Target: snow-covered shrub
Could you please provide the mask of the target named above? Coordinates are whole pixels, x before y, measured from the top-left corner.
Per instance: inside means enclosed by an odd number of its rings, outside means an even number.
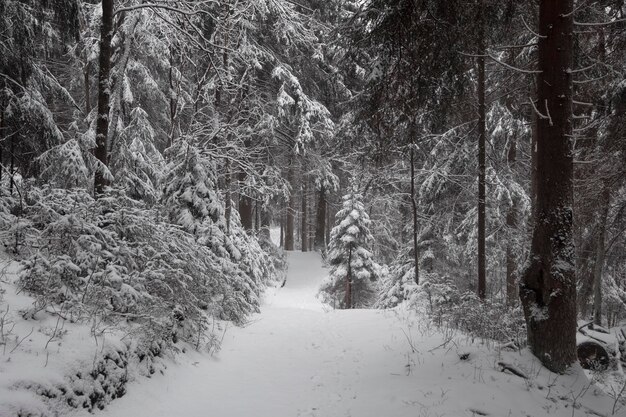
[[[375,306],[377,308],[392,308],[412,298],[417,292],[419,287],[415,282],[415,271],[412,250],[405,249],[390,267],[389,272],[382,277],[379,287],[379,294]]]
[[[454,327],[472,338],[498,341],[503,343],[514,342],[518,348],[526,345],[526,328],[522,310],[519,306],[513,308],[498,300],[488,300],[481,301],[474,292],[460,292],[450,278],[431,276],[429,280],[420,285],[420,293],[427,301],[431,317],[437,325]]]
[[[219,256],[212,248],[180,226],[173,224],[156,208],[147,208],[144,203],[129,198],[123,192],[114,190],[95,200],[83,190],[42,189],[31,205],[26,208],[26,215],[42,230],[38,239],[38,252],[26,259],[20,281],[21,287],[37,298],[36,309],[49,308],[68,319],[85,320],[100,317],[107,323],[128,322],[142,337],[170,342],[182,339],[198,344],[198,338],[210,337],[206,332],[209,320],[216,318],[241,322],[245,316],[258,308],[259,276],[250,275],[234,259]],[[261,269],[257,264],[251,264],[257,273]]]
[[[339,308],[367,307],[373,302],[375,295],[375,285],[380,274],[380,267],[372,260],[372,255],[368,249],[368,242],[372,240],[372,236],[369,230],[370,220],[358,193],[350,193],[344,196],[343,208],[336,215],[336,225],[331,232],[328,254],[328,261],[330,268],[329,277],[321,284],[320,295],[324,302]]]

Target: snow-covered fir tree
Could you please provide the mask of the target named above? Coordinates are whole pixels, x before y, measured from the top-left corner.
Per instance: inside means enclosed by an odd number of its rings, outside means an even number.
[[[374,261],[371,253],[368,249],[368,243],[372,238],[369,227],[371,222],[362,202],[362,196],[354,190],[343,197],[343,207],[336,215],[336,225],[331,232],[328,254],[328,260],[330,267],[329,277],[323,282],[320,291],[323,301],[339,308],[348,309],[358,307],[364,307],[370,304],[375,294],[375,286],[379,273],[379,267]]]

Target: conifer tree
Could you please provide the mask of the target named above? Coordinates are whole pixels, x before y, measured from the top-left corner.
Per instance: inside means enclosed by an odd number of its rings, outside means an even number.
[[[355,191],[352,191],[343,197],[343,207],[336,215],[336,226],[332,229],[329,245],[329,256],[330,272],[329,276],[322,284],[320,292],[324,301],[340,308],[347,309],[366,306],[371,302],[375,289],[374,284],[378,277],[378,266],[374,261],[371,253],[368,249],[368,242],[373,239],[369,227],[371,222],[362,202],[362,196]]]

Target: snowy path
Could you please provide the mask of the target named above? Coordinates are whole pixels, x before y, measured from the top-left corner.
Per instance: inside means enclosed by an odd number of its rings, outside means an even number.
[[[572,411],[568,404],[550,397],[560,395],[567,400],[567,396],[553,388],[549,391],[540,386],[546,377],[554,384],[549,375],[534,375],[534,386],[518,377],[502,373],[496,368],[496,353],[484,354],[485,348],[458,341],[441,349],[443,336],[422,322],[401,318],[399,312],[370,310],[326,311],[315,297],[320,280],[326,275],[317,253],[289,253],[289,272],[286,287],[268,291],[261,314],[254,316],[247,327],[229,329],[217,358],[197,353],[179,356],[177,364],[170,364],[165,374],[130,384],[127,395],[109,405],[98,417],[350,417],[519,416],[584,416],[584,409]],[[574,392],[580,384],[568,380],[564,389]],[[460,361],[459,353],[471,352],[470,360]],[[533,364],[526,361],[521,363],[531,373]],[[522,359],[517,352],[508,360]],[[408,337],[415,348],[413,352]]]
[[[130,386],[129,393],[109,406],[100,416],[165,417],[180,416],[261,417],[334,416],[385,416],[392,409],[407,408],[406,415],[415,416],[415,408],[403,403],[403,398],[413,397],[405,379],[406,358],[391,350],[392,342],[404,337],[397,321],[392,314],[375,311],[340,311],[324,312],[323,307],[315,297],[320,280],[327,274],[317,253],[293,253],[289,255],[289,274],[285,287],[267,295],[262,313],[254,317],[247,327],[229,329],[217,358],[211,359],[198,355],[197,363],[170,366],[166,373]],[[379,333],[382,329],[386,333],[382,338]]]

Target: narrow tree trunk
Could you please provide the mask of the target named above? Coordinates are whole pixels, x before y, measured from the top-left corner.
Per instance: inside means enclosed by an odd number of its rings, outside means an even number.
[[[285,235],[285,244],[284,246],[285,250],[292,251],[294,250],[294,234],[295,212],[295,200],[293,190],[294,175],[293,171],[293,167],[290,167],[288,173],[288,181],[292,187],[292,191],[290,194],[287,206],[286,218]]]
[[[572,218],[573,192],[573,161],[571,145],[572,121],[572,80],[571,76],[573,41],[572,0],[541,0],[539,22],[539,73],[537,79],[537,107],[541,113],[537,121],[537,199],[529,266],[525,272],[520,294],[527,326],[527,335],[530,348],[546,367],[554,372],[562,372],[577,360],[576,353],[576,291]]]
[[[3,122],[4,124],[3,113],[4,109],[0,106],[0,195],[1,193],[2,181],[4,169],[3,164],[4,132],[4,127]]]
[[[15,135],[12,135],[10,139],[10,146],[9,150],[10,154],[10,158],[9,179],[9,185],[10,195],[13,195],[14,184],[15,166]]]
[[[330,242],[330,236],[332,228],[332,217],[333,217],[330,210],[329,209],[328,200],[326,203],[326,229],[325,233],[326,239],[326,243]]]
[[[411,181],[411,195],[412,211],[413,231],[412,236],[413,240],[414,272],[414,280],[416,284],[419,284],[419,259],[418,236],[418,221],[417,204],[415,188],[415,151],[414,146],[411,146],[410,151],[410,159]]]
[[[91,100],[90,81],[90,77],[91,63],[88,59],[83,69],[84,83],[85,108],[85,115],[89,115],[91,111]]]
[[[346,278],[345,287],[344,304],[346,309],[350,309],[353,307],[352,294],[352,273],[351,268],[352,252],[352,248],[349,248],[348,265]]]
[[[267,207],[259,203],[257,206],[260,210],[260,236],[269,241],[271,237],[270,231],[270,227],[271,217],[270,212]]]
[[[318,251],[322,251],[325,249],[326,243],[325,235],[326,231],[326,211],[327,207],[325,188],[322,184],[318,193],[318,200],[316,214],[316,224],[314,245],[314,249]]]
[[[306,177],[303,181],[302,192],[302,199],[301,203],[302,207],[301,222],[301,248],[302,252],[308,252],[308,242],[309,238],[308,233],[308,219],[307,213],[308,209],[307,204],[307,195],[308,189]]]
[[[107,142],[109,126],[110,93],[111,47],[112,34],[113,28],[113,6],[114,0],[102,0],[102,17],[100,47],[99,64],[98,91],[98,112],[96,126],[96,148],[94,154],[102,166],[96,170],[94,180],[94,191],[96,195],[101,195],[105,187],[109,185],[109,181],[105,176],[104,167],[108,166],[108,146]]]
[[[515,304],[517,297],[517,269],[516,256],[514,246],[514,236],[516,235],[517,221],[517,201],[513,201],[511,206],[507,212],[506,223],[508,231],[506,255],[506,286],[507,304],[510,306]],[[509,169],[513,170],[516,162],[516,148],[517,144],[513,137],[508,154],[508,159]]]
[[[285,205],[283,203],[283,209],[280,218],[280,242],[279,246],[282,248],[286,247],[285,246],[285,212],[284,214],[285,209]]]
[[[230,235],[231,228],[232,210],[232,189],[231,191],[232,183],[232,176],[230,166],[230,159],[226,157],[224,171],[225,169],[225,182],[224,186],[225,190],[225,208],[226,228],[227,234]]]
[[[242,191],[243,185],[245,181],[247,176],[245,172],[240,172],[239,175],[239,206],[239,212],[241,220],[242,227],[247,231],[253,230],[253,204],[251,198],[245,195]]]

